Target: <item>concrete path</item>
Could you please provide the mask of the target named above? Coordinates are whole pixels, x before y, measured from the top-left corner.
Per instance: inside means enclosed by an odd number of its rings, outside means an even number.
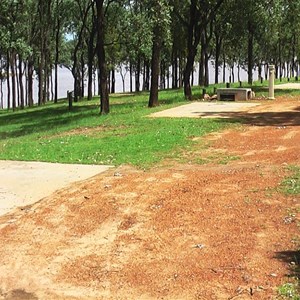
[[[275,85],[275,90],[278,89],[300,89],[300,83],[285,83],[287,84],[283,84]]]
[[[28,205],[34,203],[60,189],[65,187],[74,182],[83,180],[96,175],[109,169],[111,166],[95,165],[76,165],[51,163],[33,162],[4,161],[0,161],[0,215],[4,215],[16,207]]]
[[[170,109],[155,113],[151,114],[150,117],[181,117],[200,118],[198,117],[207,118],[223,118],[230,117],[223,113],[238,112],[245,111],[249,110],[249,108],[260,105],[260,103],[246,102],[232,102],[227,101],[225,102],[194,102],[184,105]]]

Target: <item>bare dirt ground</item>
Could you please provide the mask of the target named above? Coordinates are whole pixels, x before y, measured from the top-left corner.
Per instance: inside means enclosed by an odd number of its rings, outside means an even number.
[[[290,174],[287,165],[300,165],[300,98],[280,98],[275,101],[267,101],[244,112],[232,112],[232,116],[243,117],[243,126],[210,135],[198,140],[194,150],[183,155],[207,160],[205,165],[183,164],[169,161],[154,169],[143,171],[126,166],[113,169],[55,193],[39,202],[15,211],[0,218],[0,299],[208,299],[277,299],[277,287],[289,280],[288,276],[298,261],[298,214],[300,202],[299,196],[286,196],[279,191],[280,182]],[[216,163],[216,157],[229,158],[229,163],[225,165]],[[230,157],[239,158],[230,163]]]

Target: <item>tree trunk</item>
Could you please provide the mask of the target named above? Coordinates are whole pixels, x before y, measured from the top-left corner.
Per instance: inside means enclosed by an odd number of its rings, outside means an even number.
[[[10,53],[11,52],[7,51],[7,55],[6,70],[7,86],[7,109],[9,110],[11,105],[10,100],[11,93],[10,86]]]
[[[160,62],[161,42],[161,40],[160,33],[158,28],[157,26],[154,30],[153,44],[152,49],[151,73],[151,81],[150,94],[148,106],[150,107],[154,107],[159,105],[158,100],[158,88],[159,82]]]
[[[140,79],[141,63],[141,59],[139,55],[136,68],[135,77],[135,90],[136,92],[140,92]]]
[[[53,101],[54,101],[54,89],[53,78],[53,74],[52,70],[50,70],[50,74],[49,78],[50,86],[51,95],[50,100]]]
[[[218,84],[219,82],[218,76],[219,74],[219,70],[220,58],[222,43],[222,39],[216,31],[215,34],[216,43],[215,50],[215,84]]]
[[[45,53],[44,73],[44,81],[43,98],[43,104],[45,104],[49,99],[49,76],[48,57],[48,53]]]
[[[133,72],[132,63],[130,62],[129,72],[130,78],[130,91],[132,94],[133,90],[133,81],[132,76],[133,78]]]
[[[38,75],[38,105],[41,105],[43,102],[43,90],[44,78],[43,73],[44,67],[42,61],[43,60],[40,56],[39,58]]]
[[[111,93],[114,94],[115,92],[115,71],[114,67],[111,71]]]
[[[93,83],[93,65],[95,53],[94,48],[95,29],[95,25],[94,24],[89,38],[88,47],[88,100],[91,100],[93,95],[92,89]]]
[[[1,62],[0,69],[0,95],[1,93],[0,101],[0,108],[3,109],[3,101],[4,103],[3,96],[3,75],[2,71],[3,67],[3,61],[4,60],[0,59],[0,64]]]
[[[57,103],[58,101],[58,64],[59,63],[55,62],[54,79],[54,103]]]
[[[17,58],[17,54],[16,52],[14,60],[15,70],[16,83],[17,99],[16,97],[17,101],[17,107],[20,107],[20,100],[19,79],[18,69]]]
[[[13,52],[10,57],[11,58],[10,62],[11,70],[12,90],[12,106],[14,112],[16,108],[16,81],[15,64],[15,53]]]
[[[160,85],[159,83],[160,89],[165,89],[165,71],[164,62],[163,59],[160,63]]]
[[[109,97],[107,85],[107,71],[105,51],[104,37],[105,33],[104,14],[104,1],[99,0],[95,0],[96,4],[97,14],[97,49],[98,61],[100,73],[100,114],[109,114]]]
[[[84,85],[85,73],[85,65],[84,58],[84,54],[82,51],[81,58],[81,82],[80,87],[81,85],[80,94],[80,95],[81,100],[84,96],[84,87],[85,83]]]
[[[33,62],[30,57],[28,64],[28,103],[29,107],[32,107],[33,105],[33,71],[34,73],[33,66]]]
[[[248,84],[252,85],[253,81],[253,69],[254,65],[253,58],[253,52],[254,38],[254,34],[251,22],[248,22]]]
[[[184,94],[186,99],[191,100],[192,100],[192,93],[190,81],[191,74],[193,70],[194,63],[196,54],[196,50],[195,49],[191,49],[188,51],[188,55],[186,65],[184,72],[184,76],[183,80],[184,86]]]
[[[209,56],[207,52],[205,54],[205,73],[204,82],[204,86],[207,87],[209,86]]]
[[[55,39],[55,75],[54,92],[54,103],[57,103],[58,101],[58,72],[59,54],[59,47],[60,29],[60,19],[61,18],[57,17],[57,25]],[[58,1],[57,4],[58,6]]]
[[[204,46],[202,43],[201,48],[200,54],[199,67],[199,72],[198,85],[200,86],[204,86],[204,78],[205,74],[204,76],[205,68],[205,53]]]
[[[19,57],[19,80],[20,96],[20,105],[21,109],[24,109],[25,105],[24,94],[23,75],[22,64],[22,60],[20,56]]]
[[[178,59],[175,47],[173,45],[172,56],[172,88],[174,89],[178,88]]]
[[[144,60],[144,64],[143,79],[143,90],[145,91],[149,91],[150,85],[150,69],[149,62],[148,60]]]

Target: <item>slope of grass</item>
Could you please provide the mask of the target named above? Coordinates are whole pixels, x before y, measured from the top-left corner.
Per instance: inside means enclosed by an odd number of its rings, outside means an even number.
[[[91,101],[82,100],[81,102],[75,103],[72,111],[68,111],[67,103],[63,101],[59,105],[49,104],[44,106],[16,112],[0,112],[0,159],[42,161],[70,163],[99,164],[112,164],[117,165],[128,163],[138,166],[149,166],[167,157],[175,157],[182,149],[190,147],[193,143],[191,137],[201,136],[207,133],[218,130],[228,125],[228,121],[208,119],[168,118],[147,118],[150,113],[186,103],[181,90],[160,91],[160,101],[161,105],[157,108],[151,109],[147,108],[148,93],[143,93],[132,95],[116,95],[111,97],[111,114],[104,116],[99,115],[98,97]],[[196,97],[200,95],[200,89],[196,89]]]

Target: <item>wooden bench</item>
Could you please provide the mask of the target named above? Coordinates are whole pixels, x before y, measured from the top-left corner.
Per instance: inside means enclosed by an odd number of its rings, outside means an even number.
[[[221,89],[217,89],[217,99],[220,100],[227,101],[246,100],[250,100],[252,97],[252,92],[251,88],[219,88]]]

